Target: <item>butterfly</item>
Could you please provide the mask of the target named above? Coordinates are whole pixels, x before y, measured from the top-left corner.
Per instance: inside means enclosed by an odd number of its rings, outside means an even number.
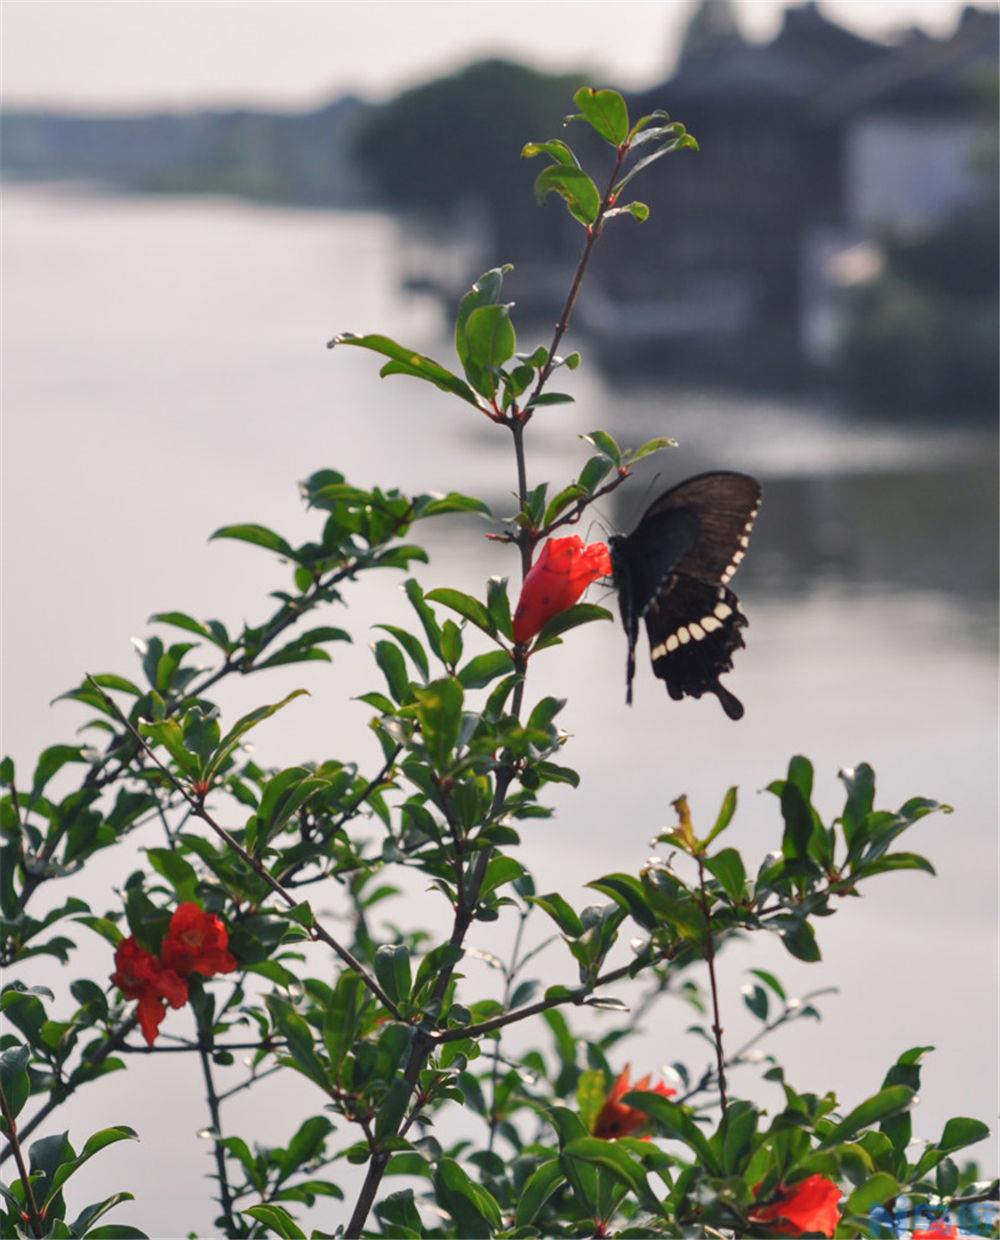
[[[743,559],[762,498],[760,483],[745,474],[719,471],[695,475],[667,491],[650,506],[630,534],[613,536],[609,541],[614,583],[618,592],[619,608],[628,641],[627,672],[627,701],[630,705],[640,618],[645,621],[654,675],[664,681],[671,699],[714,693],[728,717],[737,721],[745,713],[742,703],[720,684],[719,677],[732,669],[732,654],[744,645],[741,630],[748,622],[729,583]]]

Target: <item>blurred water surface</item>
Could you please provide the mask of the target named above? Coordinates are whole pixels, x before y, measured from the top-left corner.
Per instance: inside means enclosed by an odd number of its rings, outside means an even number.
[[[624,637],[610,625],[592,625],[532,664],[531,693],[568,695],[569,761],[583,772],[582,793],[558,792],[556,818],[527,826],[520,854],[544,891],[558,887],[579,907],[588,879],[641,865],[674,797],[687,792],[698,820],[710,821],[728,784],[740,785],[741,808],[730,838],[752,857],[781,843],[776,804],[762,789],[797,751],[815,760],[819,803],[830,817],[840,804],[837,767],[870,760],[880,777],[878,804],[891,809],[915,793],[952,802],[955,814],[925,819],[908,845],[930,856],[940,876],[887,875],[819,928],[824,962],[802,966],[775,944],[727,949],[721,963],[726,1036],[742,1041],[756,1026],[737,995],[750,964],[774,968],[794,992],[836,984],[819,1026],[792,1026],[767,1043],[799,1090],[833,1087],[847,1104],[872,1091],[904,1048],[934,1043],[914,1130],[933,1138],[951,1113],[996,1119],[995,439],[940,418],[933,426],[880,425],[811,403],[657,388],[614,391],[587,365],[566,380],[578,403],[538,414],[529,431],[530,480],[567,481],[587,455],[576,435],[603,426],[631,445],[653,435],[674,435],[682,446],[620,492],[604,520],[627,529],[652,492],[705,467],[743,468],[762,478],[767,500],[738,586],[752,624],[729,683],[747,705],[746,720],[733,726],[712,699],[675,705],[641,665],[634,710],[624,708]],[[449,362],[448,328],[434,302],[397,291],[406,231],[383,215],[292,212],[211,200],[159,201],[17,188],[6,191],[4,369],[5,644],[4,743],[25,774],[39,748],[69,738],[81,719],[76,706],[47,704],[89,670],[131,673],[130,636],[147,632],[150,612],[175,608],[237,624],[267,615],[266,591],[284,586],[287,570],[253,547],[204,541],[222,523],[254,519],[300,539],[316,528],[297,500],[296,480],[330,464],[360,483],[477,493],[508,513],[515,475],[506,435],[433,388],[398,378],[378,381],[373,355],[323,345],[336,330],[383,331]],[[134,1123],[144,1143],[88,1165],[94,1193],[129,1186],[141,1199],[114,1216],[165,1236],[210,1229],[211,1210],[190,1187],[210,1166],[189,1137],[202,1123],[200,1081],[184,1055],[149,1057],[77,1096],[57,1117],[76,1140],[106,1122]],[[379,680],[366,648],[371,623],[410,623],[397,574],[386,573],[349,593],[355,646],[338,650],[335,664],[282,669],[223,688],[224,710],[235,713],[304,683],[313,693],[259,732],[258,751],[267,763],[336,756],[376,767],[365,707],[351,699]],[[420,580],[478,590],[491,573],[516,573],[510,549],[483,540],[483,526],[445,518],[416,531],[433,555]],[[245,1137],[282,1142],[322,1102],[303,1084],[273,1082],[233,1100],[226,1122]],[[707,1048],[685,1032],[694,1014],[670,1001],[647,1018],[628,1055],[643,1072],[680,1058],[700,1072]],[[103,909],[138,859],[131,845],[42,896],[54,905],[73,890]],[[67,975],[32,961],[27,980],[57,983],[110,971],[103,943],[85,939]],[[416,888],[390,915],[403,924],[443,925],[442,905]],[[548,981],[572,979],[569,957],[557,945],[541,957]],[[772,1105],[778,1097],[746,1068],[740,1085]]]

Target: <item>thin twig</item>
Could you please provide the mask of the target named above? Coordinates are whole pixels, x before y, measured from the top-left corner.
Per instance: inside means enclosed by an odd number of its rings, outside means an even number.
[[[259,1073],[252,1073],[243,1081],[218,1095],[220,1103],[249,1088],[261,1080],[282,1070],[284,1065],[276,1064]]]
[[[705,958],[709,973],[713,1011],[713,1022],[712,1029],[716,1052],[717,1076],[723,1124],[724,1123],[728,1104],[727,1098],[725,1074],[725,1057],[723,1048],[719,1001],[715,968],[715,950],[711,922],[711,911],[706,887],[704,861],[700,853],[697,858],[698,866],[702,909],[706,923]]]
[[[476,1024],[451,1028],[433,1036],[436,1043],[443,1043],[470,1038],[475,1038],[559,1006],[570,1003],[580,1005],[599,988],[631,976],[636,976],[639,972],[671,959],[675,949],[667,947],[636,969],[634,962],[602,974],[591,984],[568,989],[565,994],[547,998]]]
[[[298,902],[270,873],[262,863],[245,850],[229,832],[219,824],[207,810],[202,800],[184,787],[110,698],[105,695],[105,699],[148,756],[190,806],[192,814],[211,828],[228,847],[244,861],[288,907],[295,908]],[[402,1018],[398,1008],[375,979],[351,951],[338,942],[319,922],[314,920],[307,930],[311,938],[322,941],[334,951],[346,965],[358,974],[384,1007],[398,1020]],[[99,693],[103,692],[88,675],[87,679]]]

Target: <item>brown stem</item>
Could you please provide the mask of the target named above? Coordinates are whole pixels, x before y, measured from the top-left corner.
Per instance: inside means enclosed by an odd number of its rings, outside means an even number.
[[[36,1238],[43,1235],[42,1220],[35,1197],[18,1135],[16,1120],[9,1106],[5,1092],[0,1084],[0,1109],[7,1127],[9,1143],[15,1159],[21,1184],[24,1192],[26,1209],[24,1216]]]
[[[698,865],[702,909],[705,917],[706,927],[705,958],[709,974],[713,1009],[713,1022],[712,1029],[716,1052],[717,1074],[723,1123],[724,1123],[728,1104],[727,1097],[725,1071],[725,1057],[723,1048],[717,982],[715,970],[715,950],[711,924],[710,905],[706,888],[704,862],[700,854],[697,859]]]
[[[232,1211],[233,1205],[226,1164],[225,1151],[222,1143],[221,1113],[220,1100],[215,1088],[210,1055],[211,1047],[211,1030],[201,1030],[202,1037],[199,1042],[198,1050],[200,1056],[212,1131],[213,1150],[216,1167],[216,1176],[219,1187],[219,1199],[227,1235],[235,1235],[237,1231]]]
[[[590,228],[573,280],[550,346],[548,359],[540,372],[531,396],[520,414],[515,412],[508,422],[512,433],[516,463],[519,510],[523,510],[528,498],[527,472],[524,448],[524,427],[531,416],[531,404],[541,393],[554,367],[556,350],[567,329],[584,274],[610,204],[611,191],[627,152],[619,148],[615,165],[595,221]],[[472,922],[492,850],[487,848],[480,851],[470,869],[464,890],[465,897],[457,907],[450,943],[460,949]],[[361,1236],[391,1154],[379,1152],[373,1154],[356,1204],[344,1234],[347,1240]],[[422,1030],[416,1030],[404,1076],[412,1091],[439,1038]],[[505,765],[497,770],[491,817],[500,811],[515,774],[513,766]],[[536,532],[520,528],[516,537],[521,559],[522,582],[530,570]],[[431,1007],[445,997],[454,969],[453,964],[439,974],[431,999]],[[512,694],[511,712],[519,718],[523,702],[524,680],[523,674]],[[524,671],[524,652],[522,647],[514,646],[515,666]]]
[[[203,802],[186,788],[161,761],[148,743],[94,681],[92,677],[87,676],[87,680],[101,695],[150,758],[190,806],[193,815],[208,825],[230,849],[244,861],[289,908],[295,907],[298,902],[270,873],[263,864],[244,849],[228,831],[219,824],[205,808]],[[384,1007],[398,1020],[402,1019],[400,1012],[376,980],[350,950],[339,943],[317,920],[309,928],[310,937],[315,941],[322,941],[334,951],[348,967],[358,974]]]
[[[555,366],[556,352],[568,328],[577,297],[594,247],[602,231],[605,215],[611,204],[612,189],[628,152],[626,148],[619,148],[613,170],[610,177],[594,223],[588,227],[586,240],[565,302],[554,332],[548,353],[548,359],[540,372],[534,388],[524,407],[525,413],[523,421],[530,419],[532,406],[542,391]]]

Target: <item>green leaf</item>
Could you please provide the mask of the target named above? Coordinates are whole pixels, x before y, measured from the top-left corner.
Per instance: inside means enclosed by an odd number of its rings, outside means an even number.
[[[622,462],[622,453],[616,441],[604,431],[597,430],[579,437],[594,446],[602,456],[606,457],[614,466],[619,466]]]
[[[633,201],[621,206],[617,206],[605,212],[605,219],[626,214],[630,215],[639,222],[644,222],[649,218],[650,210],[648,205],[639,201]]]
[[[306,1076],[326,1091],[329,1084],[326,1066],[316,1053],[311,1026],[284,1000],[272,993],[265,1001],[276,1026],[287,1042],[287,1052],[297,1068]]]
[[[724,1171],[727,1175],[740,1174],[751,1156],[759,1115],[757,1110],[750,1102],[739,1100],[731,1103],[726,1112],[725,1120],[720,1126],[719,1132],[722,1136],[722,1158]]]
[[[937,873],[930,861],[918,854],[908,852],[887,853],[875,860],[864,862],[853,867],[851,871],[852,878],[859,880],[881,873],[909,869],[917,869],[933,876]]]
[[[224,736],[206,771],[206,779],[212,779],[236,749],[243,736],[262,722],[269,718],[295,699],[309,693],[304,689],[295,689],[277,703],[259,707],[240,718]]]
[[[33,777],[32,798],[37,797],[51,778],[67,763],[87,762],[82,747],[62,744],[58,744],[46,748],[39,757]]]
[[[776,917],[766,924],[777,929],[783,944],[794,957],[809,963],[814,963],[821,959],[821,955],[812,926],[805,920],[800,917]]]
[[[459,1164],[450,1158],[441,1158],[434,1175],[434,1186],[438,1201],[452,1217],[459,1235],[468,1240],[488,1240],[492,1230],[500,1229],[502,1218],[499,1205],[486,1189],[472,1181]]]
[[[335,1076],[339,1080],[341,1066],[353,1042],[367,999],[367,992],[363,979],[353,971],[345,969],[341,974],[328,1003],[323,1023],[323,1037]]]
[[[539,650],[553,643],[556,638],[578,626],[600,620],[613,620],[612,613],[603,607],[592,604],[578,603],[554,616],[544,625],[535,641],[534,650]]]
[[[810,807],[800,787],[789,779],[785,781],[780,795],[782,816],[785,824],[782,849],[784,857],[788,860],[796,860],[805,859],[808,855],[808,847],[813,828],[813,820]]]
[[[984,1123],[976,1119],[963,1117],[954,1117],[947,1121],[941,1138],[938,1144],[938,1149],[944,1152],[949,1153],[986,1139],[990,1132],[989,1127]]]
[[[17,1043],[0,1052],[0,1083],[11,1114],[14,1118],[19,1114],[31,1093],[31,1084],[27,1069],[31,1054],[29,1047]]]
[[[653,930],[659,925],[658,919],[649,906],[645,887],[639,879],[632,875],[621,873],[616,873],[588,883],[588,886],[612,898],[631,915],[633,919],[646,930]]]
[[[915,1092],[906,1086],[896,1085],[884,1088],[854,1109],[828,1132],[821,1143],[824,1148],[852,1138],[856,1133],[906,1109],[911,1105]]]
[[[491,651],[473,658],[458,671],[458,679],[466,689],[481,689],[499,677],[509,674],[513,669],[512,659],[506,651]]]
[[[469,353],[469,346],[466,333],[466,325],[471,314],[480,307],[495,305],[499,302],[504,277],[513,270],[513,265],[507,264],[489,270],[479,277],[460,301],[455,326],[455,342],[456,352],[464,367],[468,365]]]
[[[436,768],[440,772],[448,768],[452,763],[453,754],[458,742],[462,719],[463,689],[459,681],[451,676],[430,683],[425,687],[414,689],[414,697],[417,703],[416,714],[420,724],[423,741]]]
[[[900,1185],[894,1177],[884,1172],[877,1172],[851,1193],[847,1199],[843,1213],[847,1216],[866,1217],[873,1207],[897,1196],[900,1191]]]
[[[734,816],[737,806],[737,787],[733,786],[728,789],[713,828],[703,842],[706,848],[719,835],[728,828]]]
[[[455,492],[450,492],[445,495],[432,497],[420,510],[418,516],[422,518],[456,512],[474,512],[492,519],[492,509],[483,500]]]
[[[630,1158],[623,1148],[615,1142],[589,1136],[569,1142],[562,1151],[564,1166],[566,1160],[577,1160],[608,1169],[614,1178],[635,1194],[645,1209],[659,1214],[660,1207],[648,1184],[644,1170]]]
[[[424,1231],[423,1224],[414,1202],[414,1193],[411,1187],[388,1195],[374,1206],[374,1212],[384,1227],[384,1235],[391,1236],[420,1237]]]
[[[392,359],[380,370],[380,375],[404,374],[425,380],[479,408],[479,402],[471,388],[461,379],[432,359],[401,345],[387,337],[378,334],[358,335],[351,333],[341,333],[328,342],[329,348],[339,345],[349,345],[368,349]]]
[[[61,1162],[51,1179],[45,1204],[46,1208],[67,1180],[85,1163],[96,1154],[108,1146],[123,1140],[138,1140],[138,1135],[132,1128],[122,1125],[115,1125],[101,1130],[91,1135],[87,1140],[81,1153],[68,1161]]]
[[[265,1226],[268,1232],[276,1234],[284,1240],[306,1240],[306,1234],[298,1225],[288,1212],[278,1205],[270,1204],[260,1204],[239,1211],[248,1215]]]
[[[427,600],[440,603],[461,615],[492,637],[495,633],[495,629],[487,610],[479,600],[461,591],[448,588],[440,588],[428,592],[425,596]]]
[[[718,1158],[706,1137],[687,1111],[681,1106],[658,1094],[643,1091],[628,1093],[621,1101],[626,1105],[650,1115],[668,1134],[688,1145],[698,1157],[702,1166],[712,1175],[722,1175],[722,1169]]]
[[[597,218],[601,203],[600,193],[591,178],[579,168],[556,164],[544,168],[535,181],[535,193],[537,201],[542,204],[550,193],[555,192],[563,198],[571,215],[585,226],[591,226]]]
[[[510,305],[498,305],[480,306],[471,312],[465,325],[466,373],[470,383],[483,395],[490,399],[495,395],[499,380],[499,368],[514,354],[516,347],[516,335],[510,319]]]
[[[126,1201],[134,1200],[134,1195],[129,1192],[117,1192],[103,1200],[85,1207],[75,1221],[69,1225],[69,1234],[73,1236],[86,1236],[88,1240],[103,1237],[109,1240],[116,1238],[127,1239],[148,1240],[145,1233],[126,1225],[107,1225],[95,1229],[91,1225],[117,1205]]]
[[[562,404],[575,403],[575,398],[569,394],[549,391],[540,394],[533,398],[529,407],[533,409],[539,407],[550,406]]]
[[[385,677],[389,691],[395,702],[406,703],[410,696],[410,683],[402,653],[396,645],[388,641],[379,641],[372,647],[376,662]]]
[[[597,89],[586,87],[576,91],[573,98],[583,117],[595,130],[603,138],[612,145],[617,147],[624,143],[629,133],[628,113],[624,100],[618,92],[610,89]]]
[[[531,1175],[518,1196],[516,1214],[516,1224],[518,1228],[530,1226],[547,1201],[567,1179],[557,1157],[541,1164]]]
[[[187,748],[181,724],[175,719],[165,719],[154,722],[139,721],[139,732],[146,740],[151,741],[153,745],[162,744],[176,763],[182,774],[193,780],[201,778],[203,771],[203,765],[199,756]]]
[[[489,861],[480,890],[481,899],[504,884],[511,882],[523,876],[526,872],[522,864],[512,857],[501,855],[494,857]]]
[[[409,952],[405,944],[386,944],[379,947],[375,953],[374,966],[376,976],[388,996],[398,1005],[408,1000],[412,986]]]
[[[197,875],[193,867],[178,851],[166,848],[148,848],[146,853],[152,867],[168,881],[175,890],[179,902],[192,901],[195,897],[198,881]]]
[[[698,151],[698,144],[692,135],[686,133],[678,137],[673,137],[650,154],[637,161],[628,172],[613,186],[613,192],[617,198],[625,187],[641,171],[660,158],[675,151],[688,149]]]
[[[746,874],[744,864],[738,851],[733,848],[725,848],[713,857],[705,859],[705,866],[721,884],[726,894],[734,905],[742,902],[745,897]]]
[[[440,635],[440,628],[432,609],[426,604],[422,589],[414,578],[409,578],[404,583],[404,590],[411,604],[417,613],[425,632],[431,650],[437,657],[441,658]]]
[[[507,578],[491,577],[487,584],[487,611],[495,629],[509,640],[513,640],[512,624],[509,599],[507,589],[508,582]]]
[[[748,971],[756,976],[766,985],[784,1002],[787,998],[786,991],[778,979],[771,973],[762,969],[754,968]]]
[[[849,847],[855,834],[863,825],[874,804],[875,784],[875,776],[870,764],[860,763],[856,768],[844,768],[838,774],[847,792],[847,798],[842,815],[842,822],[846,841]]]
[[[579,162],[569,146],[563,141],[559,139],[553,139],[545,142],[528,142],[522,149],[522,158],[533,158],[541,154],[546,154],[564,166],[580,168]]]
[[[527,897],[527,902],[534,904],[543,909],[556,923],[562,932],[571,938],[580,938],[584,932],[584,926],[579,916],[559,893],[554,892],[546,895]]]
[[[246,542],[270,550],[292,561],[296,558],[291,545],[282,537],[265,526],[253,523],[243,523],[220,527],[210,536],[210,540],[219,539],[232,539]]]
[[[581,1073],[576,1090],[576,1103],[583,1123],[588,1133],[592,1133],[597,1119],[604,1105],[607,1095],[607,1088],[605,1074],[602,1069],[592,1069]]]

